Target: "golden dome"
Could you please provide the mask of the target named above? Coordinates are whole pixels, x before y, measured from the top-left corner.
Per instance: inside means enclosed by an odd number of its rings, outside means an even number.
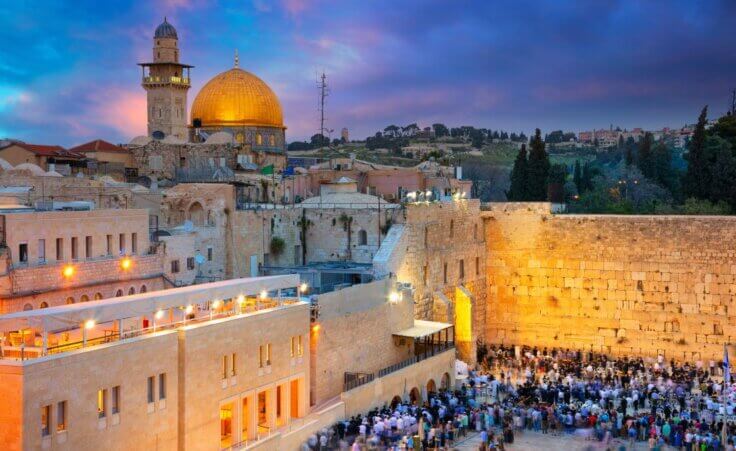
[[[278,98],[266,83],[256,76],[242,69],[235,67],[212,78],[198,93],[192,105],[191,114],[191,120],[200,119],[202,127],[225,127],[260,126],[284,128],[282,111]]]

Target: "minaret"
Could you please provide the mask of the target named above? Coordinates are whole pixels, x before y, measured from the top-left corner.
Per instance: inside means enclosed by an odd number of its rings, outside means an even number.
[[[156,28],[153,40],[153,62],[139,64],[142,68],[142,86],[147,92],[148,135],[156,139],[162,139],[167,136],[172,135],[184,141],[188,140],[187,117],[187,93],[190,87],[190,77],[189,73],[192,66],[179,63],[178,35],[175,29],[165,18],[163,23]]]

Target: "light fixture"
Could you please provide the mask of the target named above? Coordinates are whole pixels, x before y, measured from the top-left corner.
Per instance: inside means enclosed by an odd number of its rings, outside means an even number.
[[[392,291],[389,295],[389,301],[394,304],[398,303],[401,299],[401,294],[395,291]]]
[[[163,318],[164,314],[164,311],[160,309],[155,313],[155,318],[158,319],[159,319]]]
[[[268,295],[268,292],[266,290],[262,290],[259,295],[261,299],[266,299]]]
[[[245,296],[241,294],[237,298],[237,302],[240,304],[244,304],[245,302]]]
[[[130,258],[126,257],[121,260],[120,265],[122,269],[127,271],[128,270],[132,267],[132,261]]]
[[[315,324],[311,326],[312,332],[317,332],[319,331],[321,326],[319,324]]]
[[[64,277],[69,278],[73,276],[75,272],[75,267],[71,265],[67,265],[63,267],[62,273]]]
[[[192,313],[193,311],[193,305],[189,304],[191,305],[187,305],[185,309],[185,312],[187,315]]]
[[[427,190],[429,191],[426,191],[425,195],[428,197],[432,195],[432,191],[431,190]]]
[[[306,293],[308,289],[308,284],[305,282],[301,283],[299,290],[301,293]]]
[[[90,329],[94,328],[95,324],[96,324],[94,320],[92,319],[90,319],[84,322],[84,328],[89,330]]]
[[[216,300],[212,302],[212,308],[215,309],[219,308],[222,304],[222,301],[218,300]]]

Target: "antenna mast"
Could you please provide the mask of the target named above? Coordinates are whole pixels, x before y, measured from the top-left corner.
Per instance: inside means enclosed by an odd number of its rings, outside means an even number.
[[[319,101],[320,123],[319,133],[323,138],[326,136],[325,131],[325,98],[329,95],[329,91],[328,86],[326,80],[327,77],[323,71],[317,82],[318,87],[319,91]]]

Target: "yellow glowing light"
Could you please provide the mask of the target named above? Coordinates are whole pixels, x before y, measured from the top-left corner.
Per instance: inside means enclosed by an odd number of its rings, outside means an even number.
[[[164,311],[162,310],[158,310],[155,314],[155,318],[158,319],[164,318],[163,317],[164,315]]]
[[[193,311],[193,305],[187,305],[185,309],[185,313],[187,314],[191,314]]]
[[[73,276],[75,272],[75,270],[74,266],[70,265],[66,265],[63,269],[62,272],[63,276],[67,278],[69,278]]]
[[[401,294],[397,292],[394,291],[389,294],[389,301],[394,304],[399,302],[401,299]]]
[[[222,304],[222,301],[218,300],[215,300],[212,304],[212,308],[215,309],[219,308]]]
[[[432,195],[432,191],[431,190],[427,190],[429,191],[426,191],[425,195],[427,196],[431,196]]]
[[[314,324],[312,327],[312,331],[314,332],[318,332],[320,329],[320,325],[318,324]]]
[[[96,324],[94,320],[92,319],[88,319],[90,320],[85,321],[84,326],[85,329],[90,329],[94,328],[95,324]]]
[[[262,290],[259,295],[261,299],[266,299],[268,295],[267,291],[266,290]]]
[[[462,198],[466,198],[467,193],[466,192],[462,192],[461,196]]]
[[[308,285],[306,282],[302,282],[299,288],[299,289],[301,293],[306,293],[308,289]]]
[[[125,270],[129,270],[132,266],[132,261],[131,259],[126,257],[122,259],[120,264],[122,269]]]
[[[237,298],[237,302],[240,304],[244,304],[245,302],[245,296],[243,295],[239,295]]]

